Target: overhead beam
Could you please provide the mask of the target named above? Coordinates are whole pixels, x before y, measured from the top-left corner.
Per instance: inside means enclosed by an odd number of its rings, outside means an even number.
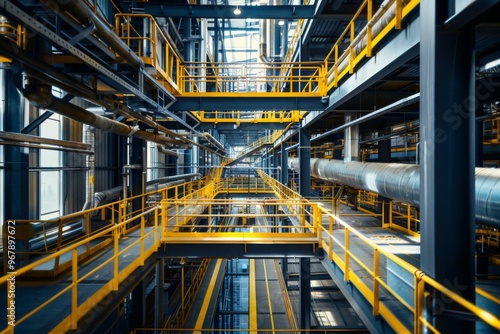
[[[181,111],[206,110],[204,111],[217,110],[222,111],[239,109],[243,111],[274,110],[301,110],[305,111],[318,110],[324,110],[326,106],[320,97],[232,97],[202,97],[198,98],[192,97],[178,97],[176,102],[168,109],[171,111]]]
[[[313,257],[317,256],[316,250],[318,249],[314,240],[310,243],[303,243],[299,244],[293,243],[255,243],[245,244],[244,242],[238,243],[217,243],[217,242],[201,244],[197,243],[172,243],[164,244],[160,251],[157,253],[157,257],[162,257],[175,258],[179,257],[202,258],[259,258],[296,257]]]
[[[162,17],[177,17],[200,18],[214,18],[237,19],[255,18],[270,19],[299,19],[314,18],[316,15],[316,7],[311,5],[282,5],[272,6],[274,5],[258,6],[210,5],[167,4],[151,3],[144,3],[145,13],[155,16]],[[237,15],[233,13],[236,8],[241,9],[241,14]]]

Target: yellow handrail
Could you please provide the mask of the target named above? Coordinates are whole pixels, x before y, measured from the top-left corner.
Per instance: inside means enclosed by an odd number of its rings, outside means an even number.
[[[373,0],[364,0],[360,7],[325,58],[325,67],[327,82],[327,92],[333,88],[338,86],[339,81],[348,74],[352,74],[356,66],[366,57],[371,57],[373,48],[379,44],[392,30],[401,28],[401,21],[411,13],[419,4],[421,0],[392,0],[377,12],[373,14]],[[373,35],[372,29],[382,16],[391,9],[394,8],[394,12],[389,22],[383,26],[377,34]],[[366,9],[367,24],[356,36],[355,31],[355,24],[358,19]],[[346,38],[349,38],[349,45],[345,50],[341,50]]]
[[[328,254],[328,259],[334,261],[344,273],[344,279],[351,282],[366,298],[372,305],[374,315],[380,315],[398,332],[412,331],[420,334],[425,327],[433,331],[438,332],[424,316],[424,296],[435,296],[438,292],[459,304],[466,310],[474,314],[480,319],[493,328],[500,330],[500,319],[489,312],[473,304],[428,276],[418,268],[410,264],[391,253],[386,251],[338,217],[312,202],[306,201],[314,208],[313,225],[318,230],[319,246]],[[381,255],[391,261],[414,277],[413,296],[412,305],[402,296],[388,285],[379,275],[380,259]],[[384,301],[378,298],[381,286],[413,314],[414,322],[413,328],[409,329],[393,314]],[[374,251],[373,263],[366,264],[350,250],[349,239],[352,234]],[[258,170],[259,175],[274,189],[279,198],[286,199],[294,199],[301,198],[299,194],[283,185],[263,172]],[[351,270],[350,260],[355,261],[360,267],[364,269],[363,274],[367,273],[373,281],[373,285],[371,289],[356,272]],[[344,240],[339,240],[334,234],[335,227],[344,229]],[[329,217],[329,226],[323,226],[322,217]],[[337,249],[344,253],[343,260],[339,255]]]

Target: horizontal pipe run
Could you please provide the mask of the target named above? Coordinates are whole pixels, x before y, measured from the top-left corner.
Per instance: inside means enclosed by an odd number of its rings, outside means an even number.
[[[347,163],[339,160],[333,160],[313,158],[310,162],[311,168],[311,176],[344,185],[377,193],[385,197],[401,201],[419,207],[420,201],[420,171],[418,165],[390,163],[372,163],[351,161]],[[500,169],[475,168],[475,200],[476,222],[500,227]],[[290,168],[299,171],[299,158],[293,158],[288,160]]]
[[[123,136],[133,136],[145,140],[168,146],[178,144],[177,141],[165,136],[155,134],[121,123],[93,113],[70,103],[64,101],[55,97],[52,97],[52,103],[46,108],[64,116],[75,120],[84,124],[90,125],[101,130]]]
[[[135,68],[143,68],[144,64],[141,58],[136,55],[102,20],[94,14],[85,2],[80,0],[56,0],[59,9],[61,9],[67,12],[82,23],[90,21],[94,24],[97,36],[103,41],[113,50],[131,65]]]

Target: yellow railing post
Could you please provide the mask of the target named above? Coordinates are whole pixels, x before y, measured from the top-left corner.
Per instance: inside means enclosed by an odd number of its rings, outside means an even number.
[[[113,290],[117,292],[119,285],[119,232],[117,228],[114,228],[113,231],[114,247],[114,251],[113,256],[114,254],[113,263],[113,269],[114,273],[113,278]]]
[[[78,281],[78,253],[77,249],[72,249],[72,274],[71,309],[71,329],[76,330],[78,327],[78,291],[77,287]]]
[[[374,271],[373,280],[373,306],[372,313],[374,316],[378,316],[379,312],[379,280],[378,282],[380,269],[379,267],[380,263],[380,254],[378,249],[374,249],[374,264],[373,273]]]
[[[328,256],[329,260],[332,260],[333,256],[333,228],[335,221],[334,222],[334,217],[331,215],[329,215],[329,241]]]
[[[142,266],[144,265],[145,259],[144,260],[145,252],[144,247],[145,229],[145,219],[143,214],[140,219],[141,219],[141,225],[140,229],[141,233],[140,240],[140,258],[139,265]]]
[[[166,199],[163,199],[161,203],[161,223],[162,229],[161,227],[162,232],[161,239],[164,240],[165,240],[168,227],[167,216],[167,210]]]
[[[411,208],[410,204],[407,204],[407,230],[410,231],[411,231]]]
[[[349,264],[349,256],[348,251],[349,253],[349,229],[345,227],[344,240],[344,281],[346,281],[346,282],[350,280],[349,269],[350,271]]]
[[[418,270],[414,275],[414,326],[413,333],[418,334],[423,333],[422,323],[421,323],[420,319],[424,314],[424,288],[425,284],[421,277],[424,273]]]
[[[371,57],[372,55],[372,27],[370,23],[372,16],[373,8],[372,4],[372,0],[368,0],[367,7],[367,38],[366,43],[367,57]]]
[[[349,55],[349,74],[353,74],[354,70],[354,58],[355,60],[354,52],[354,48],[353,44],[355,33],[355,31],[354,22],[351,22],[350,25],[350,36]]]
[[[396,5],[395,20],[395,29],[397,30],[401,29],[402,11],[402,0],[396,0]]]
[[[154,240],[155,242],[159,241],[158,235],[159,237],[158,230],[158,207],[156,207],[154,213]]]

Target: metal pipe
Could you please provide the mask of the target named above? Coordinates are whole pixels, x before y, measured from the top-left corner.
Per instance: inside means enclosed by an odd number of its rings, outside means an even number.
[[[148,181],[146,183],[146,192],[152,191],[156,189],[162,189],[162,188],[178,184],[190,179],[202,176],[198,173],[192,173],[190,174],[184,174],[173,176],[166,177]],[[119,186],[106,190],[94,193],[94,208],[105,204],[119,197],[123,190],[123,186]]]
[[[159,153],[167,155],[177,157],[178,159],[178,153],[176,151],[167,149],[160,145],[157,145],[157,149]]]
[[[312,158],[310,162],[311,166],[311,176],[344,185],[374,192],[386,197],[404,202],[419,207],[420,201],[420,171],[418,165],[411,164],[383,163],[367,163],[352,161],[346,164],[339,160],[333,160]],[[500,169],[475,168],[475,192],[476,222],[500,227]],[[291,158],[288,163],[291,169],[298,171],[299,167],[299,158]]]
[[[173,181],[178,180],[188,180],[201,177],[201,173],[191,173],[187,174],[182,174],[173,176],[169,176],[160,178],[153,180],[151,180],[146,182],[146,186],[150,186],[150,185]]]
[[[86,182],[86,201],[82,209],[84,211],[90,208],[94,208],[94,185],[95,163],[94,145],[95,143],[95,130],[91,126],[85,125],[84,128],[84,142],[90,145],[92,154],[88,154],[86,160],[87,175]]]
[[[112,49],[132,66],[135,68],[143,68],[144,64],[141,58],[136,55],[96,14],[92,12],[88,5],[84,1],[78,0],[54,0],[58,5],[57,9],[62,9],[81,22],[86,22],[90,21],[94,24],[97,36],[103,41]]]
[[[177,144],[177,141],[171,138],[141,130],[139,130],[137,126],[133,127],[107,118],[88,111],[73,104],[64,101],[56,97],[52,97],[52,103],[45,108],[67,117],[107,132],[111,132],[123,136],[133,136],[145,140],[168,146]]]

